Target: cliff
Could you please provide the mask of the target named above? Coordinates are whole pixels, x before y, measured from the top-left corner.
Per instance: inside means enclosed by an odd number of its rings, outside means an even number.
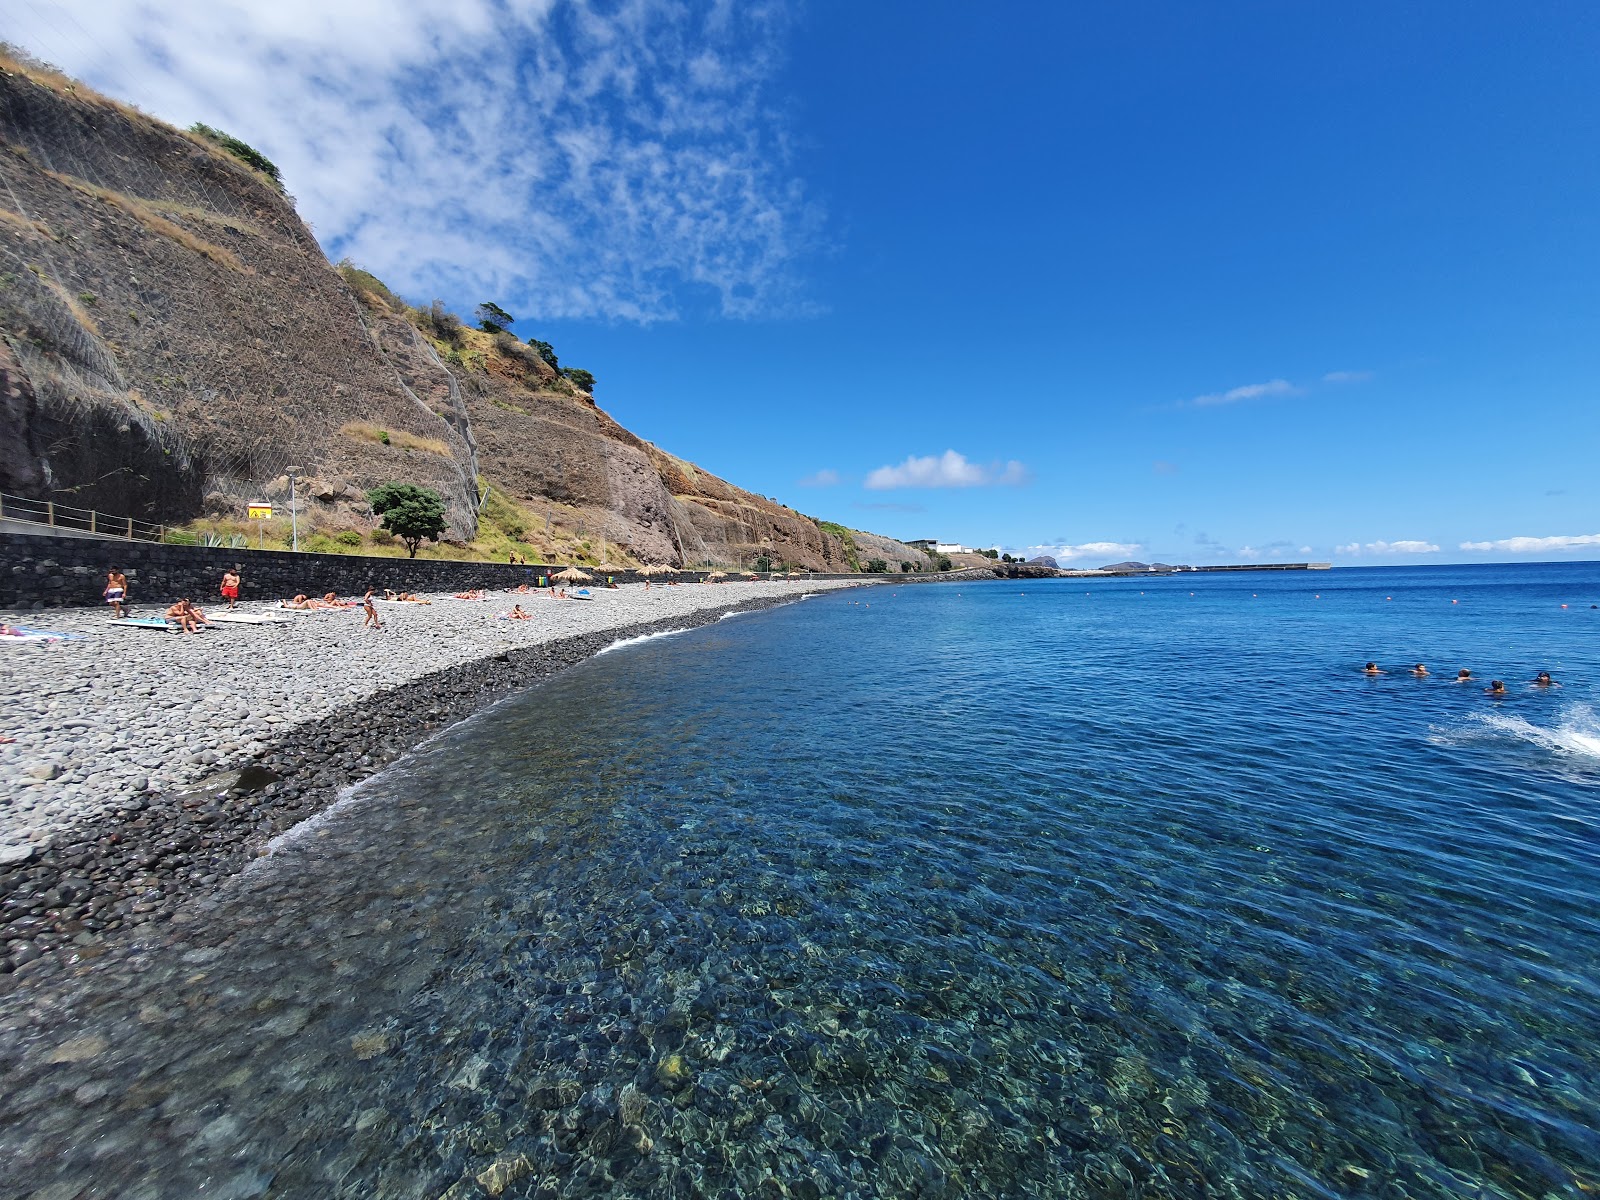
[[[424,484],[445,497],[452,540],[472,538],[486,488],[513,499],[535,528],[512,522],[530,544],[589,543],[601,554],[645,561],[749,563],[762,555],[815,570],[851,570],[845,540],[808,517],[710,475],[636,437],[516,338],[462,328],[436,309],[410,309],[368,274],[333,268],[277,183],[206,138],[180,131],[34,65],[0,58],[0,491],[164,522],[241,515],[249,498],[282,495],[291,465],[306,477],[303,528],[370,528],[364,490],[388,480]]]

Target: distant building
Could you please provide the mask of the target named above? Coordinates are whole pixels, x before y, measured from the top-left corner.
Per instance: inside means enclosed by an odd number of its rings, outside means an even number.
[[[940,554],[975,553],[977,551],[957,543],[947,543],[931,538],[909,540],[905,544],[927,553]]]

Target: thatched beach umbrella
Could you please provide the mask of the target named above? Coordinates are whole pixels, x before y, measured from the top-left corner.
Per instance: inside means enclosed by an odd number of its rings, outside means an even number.
[[[745,576],[746,580],[753,581],[759,581],[760,577],[756,572],[750,571],[746,571]]]
[[[575,567],[570,567],[554,574],[549,577],[557,582],[591,582],[593,577],[587,573]]]
[[[727,578],[727,573],[719,570],[715,570],[708,573],[706,577],[709,580],[719,580]]]
[[[597,566],[596,570],[603,572],[613,572],[625,570],[628,568],[609,562],[603,562]]]

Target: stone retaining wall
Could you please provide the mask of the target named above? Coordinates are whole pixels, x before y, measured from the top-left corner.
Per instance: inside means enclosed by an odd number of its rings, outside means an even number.
[[[0,609],[22,610],[99,605],[107,571],[116,566],[128,576],[131,606],[164,607],[184,595],[203,603],[216,601],[223,572],[237,564],[242,568],[241,600],[276,600],[302,593],[316,597],[331,591],[343,596],[360,595],[370,588],[430,592],[455,592],[477,588],[504,589],[535,581],[562,567],[320,554],[176,545],[131,541],[0,533]],[[674,576],[679,582],[700,582],[705,572],[688,572]],[[634,571],[613,572],[618,583],[639,581]],[[814,578],[859,578],[853,575],[819,575]]]

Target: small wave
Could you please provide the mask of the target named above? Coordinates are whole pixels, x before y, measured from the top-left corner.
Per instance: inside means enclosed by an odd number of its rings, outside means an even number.
[[[1495,712],[1470,714],[1467,719],[1473,725],[1452,731],[1445,731],[1445,741],[1481,738],[1507,738],[1536,746],[1554,754],[1600,760],[1600,719],[1588,705],[1578,705],[1569,710],[1555,726],[1539,726],[1519,715]]]
[[[749,610],[732,610],[719,615],[718,620],[726,620],[731,618],[745,615],[749,615]]]
[[[686,629],[673,629],[617,640],[597,652],[596,656],[602,655],[618,649],[686,632]]]

